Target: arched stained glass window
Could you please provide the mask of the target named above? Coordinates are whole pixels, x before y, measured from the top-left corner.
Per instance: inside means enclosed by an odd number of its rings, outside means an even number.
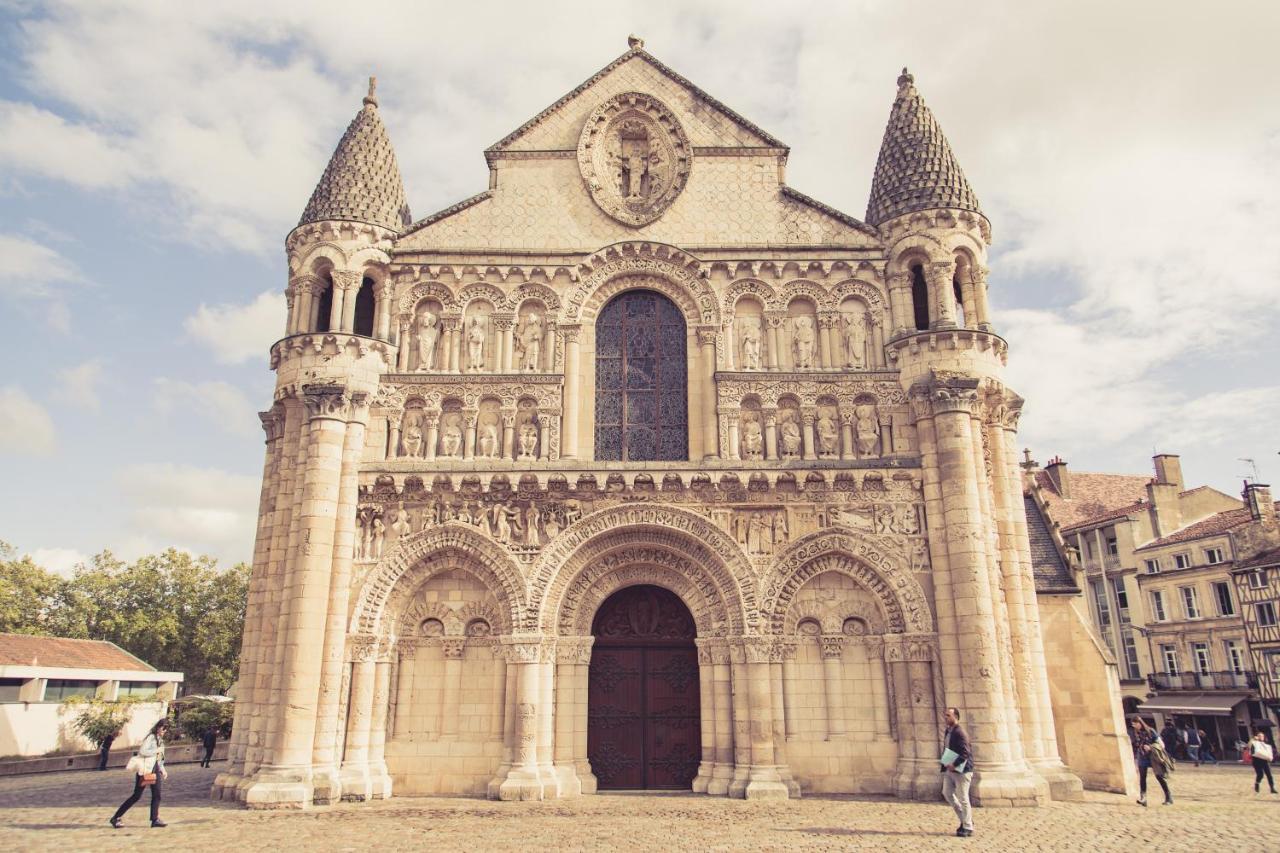
[[[688,460],[686,327],[683,317],[676,305],[658,292],[632,289],[612,299],[599,314],[596,325],[595,459],[600,460],[641,461]]]

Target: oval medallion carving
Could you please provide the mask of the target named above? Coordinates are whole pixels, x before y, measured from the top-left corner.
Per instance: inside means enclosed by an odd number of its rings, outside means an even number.
[[[611,217],[629,226],[638,227],[654,221],[666,211],[684,188],[691,168],[692,147],[683,129],[671,111],[653,96],[632,92],[614,96],[595,109],[585,123],[577,149],[580,169],[592,198]]]

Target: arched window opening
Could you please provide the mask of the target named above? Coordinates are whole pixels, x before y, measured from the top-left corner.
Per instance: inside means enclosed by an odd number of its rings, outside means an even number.
[[[319,332],[326,332],[330,330],[330,322],[334,291],[332,277],[328,272],[323,277],[324,287],[316,301],[317,307],[315,312],[314,331]]]
[[[647,290],[631,290],[612,299],[599,314],[596,325],[595,459],[617,461],[688,460],[686,325],[678,307],[663,295]]]
[[[953,291],[956,308],[956,313],[957,325],[963,328],[967,327],[966,318],[968,313],[967,308],[964,302],[961,280],[961,273],[959,269],[953,279]]]
[[[353,332],[358,335],[372,337],[374,332],[375,305],[374,290],[374,283],[371,278],[365,277],[362,282],[356,297]]]
[[[929,300],[928,289],[922,265],[916,264],[911,267],[912,285],[912,297],[915,326],[917,330],[927,330],[930,324],[929,319]]]

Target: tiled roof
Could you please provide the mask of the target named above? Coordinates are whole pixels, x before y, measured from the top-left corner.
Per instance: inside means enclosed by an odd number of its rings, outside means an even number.
[[[1167,545],[1192,541],[1205,537],[1224,534],[1235,527],[1253,519],[1248,507],[1221,512],[1184,527],[1166,536],[1155,539],[1134,550],[1142,551]]]
[[[1265,551],[1245,560],[1236,562],[1234,568],[1239,569],[1244,569],[1270,565],[1280,563],[1280,548],[1276,548]]]
[[[885,132],[875,169],[866,218],[867,222],[876,226],[899,215],[917,211],[940,208],[965,210],[981,213],[979,202],[963,173],[938,123],[914,85],[914,78],[904,69],[898,80],[898,91]]]
[[[0,635],[0,665],[116,670],[155,671],[154,668],[110,642],[4,633]]]
[[[338,144],[302,215],[299,224],[328,220],[357,221],[376,225],[399,232],[411,222],[402,179],[394,151],[380,117],[371,80],[370,93]]]
[[[1068,471],[1070,498],[1062,498],[1047,471],[1035,472],[1035,481],[1048,507],[1050,516],[1061,525],[1064,531],[1114,518],[1120,518],[1139,509],[1140,499],[1145,499],[1149,476]]]
[[[1040,593],[1053,592],[1079,592],[1069,569],[1056,545],[1034,498],[1026,495],[1024,498],[1036,591]]]

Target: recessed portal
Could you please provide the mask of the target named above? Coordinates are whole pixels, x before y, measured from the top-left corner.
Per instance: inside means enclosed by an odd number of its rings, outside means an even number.
[[[610,596],[598,609],[591,628],[595,639],[589,670],[588,709],[588,756],[600,789],[688,789],[692,784],[701,757],[699,683],[694,619],[678,595],[657,586],[642,585],[623,589]]]

